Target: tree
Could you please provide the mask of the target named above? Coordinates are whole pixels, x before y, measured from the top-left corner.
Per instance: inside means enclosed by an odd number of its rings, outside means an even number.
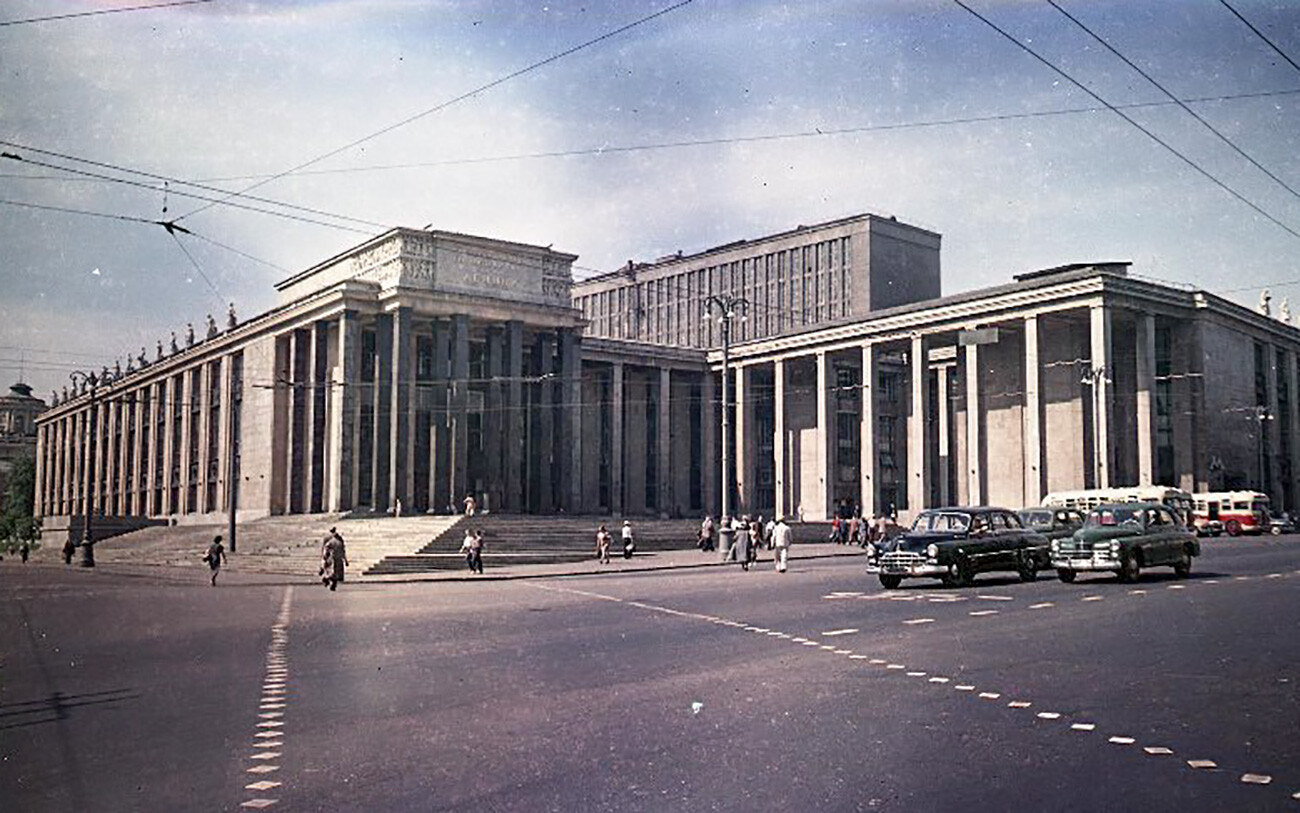
[[[21,457],[14,461],[7,480],[7,486],[0,509],[0,540],[4,540],[7,546],[12,548],[23,541],[34,541],[39,531],[39,522],[34,516],[34,502],[36,482],[36,465],[33,457]]]

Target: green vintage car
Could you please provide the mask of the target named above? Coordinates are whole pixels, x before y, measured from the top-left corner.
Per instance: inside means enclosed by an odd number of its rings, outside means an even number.
[[[1097,506],[1088,513],[1084,526],[1067,539],[1058,539],[1051,542],[1051,562],[1062,582],[1073,582],[1080,571],[1109,571],[1117,573],[1121,581],[1135,581],[1144,567],[1171,566],[1179,577],[1185,578],[1190,574],[1192,558],[1200,554],[1200,545],[1195,532],[1187,527],[1166,505],[1155,503],[1124,503]]]

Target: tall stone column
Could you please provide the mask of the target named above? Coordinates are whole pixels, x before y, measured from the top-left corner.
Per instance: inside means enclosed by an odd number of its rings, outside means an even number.
[[[465,314],[455,314],[452,320],[452,362],[451,427],[452,441],[451,486],[453,505],[458,505],[468,492],[467,478],[468,444],[469,317]]]
[[[1113,422],[1113,383],[1114,375],[1111,311],[1101,303],[1090,307],[1090,357],[1094,372],[1103,370],[1105,374],[1095,374],[1093,387],[1094,411],[1093,416],[1095,469],[1097,476],[1096,488],[1108,488],[1112,486],[1113,454],[1112,430]]]
[[[507,510],[524,511],[523,470],[523,458],[525,438],[525,416],[523,410],[523,323],[516,320],[508,321],[505,329],[506,393],[506,426],[504,455],[505,473],[505,497]]]
[[[910,516],[915,517],[918,512],[927,506],[929,498],[929,469],[926,450],[927,429],[925,412],[928,400],[927,387],[927,361],[924,337],[920,334],[912,336],[909,358],[911,369],[911,412],[908,425],[907,465],[908,469],[907,492],[907,503]]]
[[[393,425],[393,383],[394,317],[390,314],[381,314],[376,317],[375,333],[376,359],[376,379],[374,409],[374,423],[373,506],[376,511],[385,511],[391,506],[391,452]]]
[[[334,402],[333,432],[331,436],[329,510],[333,512],[349,511],[356,506],[356,457],[359,396],[365,393],[360,381],[360,324],[357,311],[345,310],[338,317],[336,354],[340,373],[335,388],[338,394]]]
[[[311,347],[311,422],[308,433],[310,440],[310,483],[305,508],[312,513],[325,510],[326,465],[330,440],[325,429],[330,425],[329,412],[334,396],[330,380],[329,355],[329,321],[318,321],[312,324]]]
[[[411,307],[403,306],[393,310],[391,389],[391,412],[392,416],[390,436],[392,461],[390,473],[389,504],[393,508],[400,500],[404,511],[413,508],[414,476],[414,445],[412,436],[411,393],[415,377],[414,360],[414,327]]]
[[[430,432],[430,479],[429,490],[431,506],[439,513],[449,508],[455,509],[456,501],[452,491],[451,462],[451,430],[450,399],[451,357],[451,322],[447,320],[435,320],[432,325],[433,338],[432,343],[433,359],[432,372],[433,382],[430,388],[431,421]]]
[[[861,346],[861,385],[859,423],[860,446],[859,452],[860,508],[862,516],[867,518],[875,516],[877,508],[877,461],[875,432],[876,428],[875,407],[876,383],[875,375],[877,351],[876,345],[869,342]]]
[[[1284,355],[1284,366],[1279,372],[1279,380],[1285,382],[1288,397],[1285,408],[1287,415],[1287,427],[1286,446],[1291,460],[1289,481],[1285,484],[1286,503],[1283,509],[1293,513],[1300,507],[1297,503],[1300,499],[1300,395],[1297,391],[1297,353],[1293,350],[1288,350]]]
[[[787,441],[785,423],[785,361],[779,357],[773,362],[774,398],[774,434],[773,441],[774,463],[774,513],[777,518],[790,515],[790,503],[787,491]]]
[[[1041,377],[1042,367],[1039,348],[1040,340],[1038,316],[1031,316],[1024,319],[1024,400],[1022,414],[1023,426],[1024,476],[1023,501],[1026,506],[1038,505],[1044,495],[1045,481],[1044,475],[1042,426],[1043,422],[1043,406],[1041,396]]]
[[[966,463],[968,483],[968,500],[973,505],[983,505],[986,501],[984,486],[984,466],[982,452],[983,406],[981,396],[980,346],[976,344],[969,344],[964,347],[966,396]]]
[[[559,334],[562,383],[561,409],[562,442],[557,452],[568,455],[562,462],[562,483],[564,490],[561,496],[566,510],[570,513],[580,513],[583,509],[583,483],[582,382],[582,365],[579,334],[573,329],[562,329]]]
[[[287,498],[285,502],[288,514],[296,514],[306,512],[310,498],[310,428],[312,424],[311,337],[310,329],[299,328],[292,332],[290,343],[291,385],[288,456],[286,487]],[[182,433],[183,439],[188,437],[188,425]],[[187,470],[187,463],[183,460],[182,467],[183,472]],[[188,421],[188,408],[185,413]]]
[[[485,354],[486,373],[488,380],[485,392],[485,406],[483,426],[486,490],[484,496],[485,507],[493,511],[501,510],[505,506],[504,493],[503,435],[505,423],[503,408],[503,378],[505,366],[505,349],[503,329],[495,326],[488,328],[486,335]]]
[[[1154,433],[1156,424],[1155,365],[1155,317],[1149,314],[1139,314],[1135,317],[1136,325],[1135,347],[1136,359],[1136,390],[1135,394],[1137,439],[1138,485],[1152,485],[1155,481]]]
[[[658,445],[657,454],[657,476],[658,512],[663,517],[670,516],[673,511],[672,478],[673,465],[672,456],[670,399],[671,401],[671,370],[663,366],[659,371],[659,390],[657,422],[658,427],[657,434]]]
[[[952,446],[951,425],[949,412],[950,394],[950,374],[952,367],[946,363],[937,368],[937,391],[936,395],[937,407],[937,453],[936,468],[937,488],[939,505],[944,506],[954,504],[953,496],[950,491],[952,458]]]
[[[734,416],[733,433],[735,477],[735,501],[732,515],[742,516],[751,510],[753,493],[753,450],[750,446],[749,440],[752,417],[751,397],[748,386],[750,375],[750,369],[746,365],[733,364],[735,383],[734,392]],[[726,481],[727,473],[723,472],[724,488],[731,486]]]
[[[611,446],[610,477],[611,513],[616,517],[622,516],[624,509],[624,377],[624,366],[622,362],[613,362],[612,367],[611,404]]]
[[[816,353],[816,381],[817,427],[816,431],[818,475],[822,490],[820,513],[822,519],[830,519],[835,515],[834,472],[835,459],[832,450],[832,444],[835,440],[834,417],[834,399],[831,392],[831,377],[830,360],[826,351]]]
[[[555,442],[555,369],[554,362],[555,336],[552,332],[538,332],[535,340],[533,358],[533,374],[538,380],[535,390],[538,394],[538,403],[533,411],[535,419],[532,448],[530,452],[536,473],[533,483],[537,489],[536,499],[531,501],[540,513],[549,514],[555,511],[555,462],[559,454]]]
[[[1283,504],[1285,500],[1280,480],[1280,456],[1279,452],[1280,424],[1279,415],[1277,353],[1275,344],[1264,343],[1265,363],[1266,401],[1267,419],[1260,422],[1256,428],[1262,432],[1264,447],[1264,460],[1267,489],[1262,482],[1261,487],[1270,497],[1272,504],[1276,506]]]
[[[717,516],[719,509],[719,495],[717,490],[719,481],[717,443],[718,417],[718,390],[714,373],[709,369],[702,374],[700,406],[701,416],[701,487],[702,503],[706,514]]]

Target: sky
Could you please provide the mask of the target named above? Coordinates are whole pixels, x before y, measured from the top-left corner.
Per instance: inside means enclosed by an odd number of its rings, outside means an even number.
[[[394,226],[428,227],[541,245],[578,255],[574,277],[864,212],[889,216],[942,234],[942,290],[947,294],[1008,282],[1013,274],[1073,262],[1132,261],[1131,273],[1216,292],[1253,307],[1263,288],[1300,304],[1300,5],[1289,0],[964,0],[832,0],[469,1],[453,0],[211,0],[144,10],[89,14],[166,1],[8,0],[0,6],[0,143],[0,188],[0,386],[24,378],[46,399],[76,369],[111,365],[214,315],[221,324],[230,301],[244,319],[275,305],[274,283]]]

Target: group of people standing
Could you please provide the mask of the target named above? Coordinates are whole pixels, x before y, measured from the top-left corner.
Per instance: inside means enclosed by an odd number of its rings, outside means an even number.
[[[483,536],[482,531],[467,528],[462,542],[461,551],[466,557],[467,566],[472,573],[483,574],[483,569],[482,555],[483,551]]]
[[[879,515],[867,519],[855,514],[847,518],[837,516],[832,519],[831,530],[828,541],[838,544],[857,545],[864,548],[873,543],[884,540],[889,534],[889,528],[894,522],[889,516]]]
[[[789,549],[794,538],[791,529],[782,516],[765,521],[762,515],[752,519],[747,515],[730,519],[731,541],[725,560],[739,562],[745,571],[757,561],[758,552],[761,547],[774,551],[774,561],[777,572],[786,572]],[[702,522],[698,536],[697,547],[703,551],[716,551],[720,530],[711,516],[706,516]]]
[[[613,537],[604,524],[598,527],[596,535],[596,556],[602,564],[609,563]],[[635,552],[635,540],[630,521],[624,520],[621,531],[621,540],[623,548],[623,557],[630,560]]]

